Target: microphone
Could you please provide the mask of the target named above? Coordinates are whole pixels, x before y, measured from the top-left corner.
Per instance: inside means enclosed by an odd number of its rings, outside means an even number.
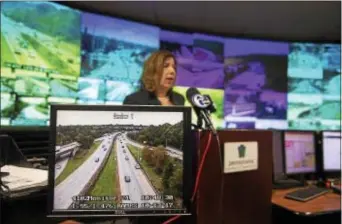
[[[186,95],[187,100],[190,102],[198,118],[197,125],[197,126],[201,128],[202,126],[202,120],[204,120],[207,127],[212,131],[215,136],[217,133],[213,125],[210,114],[216,111],[216,109],[209,95],[201,95],[199,91],[195,88],[192,87],[187,90]]]

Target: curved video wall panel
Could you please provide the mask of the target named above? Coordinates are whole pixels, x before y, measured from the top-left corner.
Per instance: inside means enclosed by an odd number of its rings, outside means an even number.
[[[139,88],[143,63],[152,52],[158,49],[167,49],[175,55],[178,61],[177,68],[178,75],[175,90],[184,96],[188,87],[197,87],[200,92],[211,96],[218,110],[212,115],[216,128],[302,130],[340,130],[341,110],[341,46],[337,44],[290,43],[240,39],[214,36],[198,33],[185,33],[163,30],[158,27],[100,15],[82,12],[52,2],[1,2],[1,126],[49,126],[49,104],[121,104],[125,97]]]

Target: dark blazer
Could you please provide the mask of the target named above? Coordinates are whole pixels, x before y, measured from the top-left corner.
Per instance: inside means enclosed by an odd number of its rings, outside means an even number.
[[[123,102],[124,105],[161,105],[161,103],[158,99],[155,94],[146,90],[141,90],[139,91],[131,94],[127,96],[126,97]],[[185,100],[183,96],[173,91],[170,91],[169,96],[170,96],[170,100],[174,105],[183,106],[185,102]]]

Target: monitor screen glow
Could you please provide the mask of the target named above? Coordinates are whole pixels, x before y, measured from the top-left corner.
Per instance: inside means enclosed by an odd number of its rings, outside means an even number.
[[[165,108],[110,106],[77,106],[55,105],[52,109],[51,125],[53,130],[51,136],[55,151],[54,155],[50,161],[49,183],[51,187],[49,209],[54,215],[82,216],[92,214],[107,216],[115,215],[119,216],[124,215],[156,215],[189,214],[188,209],[190,190],[189,186],[190,180],[188,164],[192,164],[188,152],[183,151],[187,146],[187,136],[190,131],[190,108],[183,107]]]
[[[315,147],[314,132],[285,132],[284,140],[285,148],[285,169],[287,174],[291,174],[308,173],[315,172],[316,168],[315,155]]]
[[[323,167],[324,171],[334,171],[341,170],[341,133],[339,132],[323,132],[323,149],[322,147],[323,153]]]

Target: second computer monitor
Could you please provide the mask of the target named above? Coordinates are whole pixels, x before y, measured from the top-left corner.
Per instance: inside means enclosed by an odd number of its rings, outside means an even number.
[[[324,171],[328,172],[333,171],[337,171],[341,170],[341,141],[341,132],[333,132],[325,131],[322,136],[322,140],[323,160],[323,167]]]
[[[316,171],[315,147],[315,136],[313,132],[306,132],[286,131],[284,135],[285,168],[286,174],[293,174],[312,173]]]

